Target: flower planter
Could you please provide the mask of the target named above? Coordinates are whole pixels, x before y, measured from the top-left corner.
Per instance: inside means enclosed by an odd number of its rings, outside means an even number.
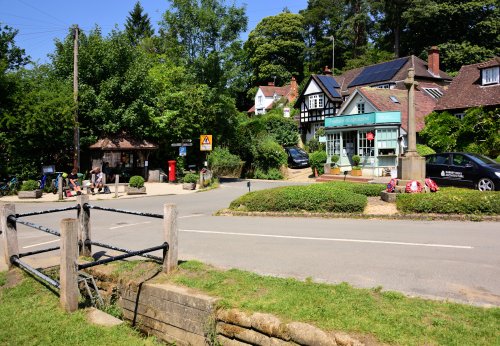
[[[196,183],[183,183],[183,189],[186,190],[194,190],[196,187]]]
[[[331,174],[338,175],[340,174],[340,168],[338,167],[334,167],[332,168],[331,169]]]
[[[19,191],[18,194],[18,198],[21,199],[32,199],[41,198],[42,196],[42,190],[40,189],[36,189],[38,190],[26,191]]]
[[[125,191],[127,195],[131,195],[146,194],[146,187],[141,187],[141,188],[126,186],[125,189]]]
[[[355,169],[351,170],[351,176],[362,176],[362,170],[358,170]]]

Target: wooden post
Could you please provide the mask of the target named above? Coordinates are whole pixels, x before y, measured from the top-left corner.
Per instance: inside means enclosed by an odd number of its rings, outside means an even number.
[[[7,219],[9,215],[15,215],[15,204],[0,204],[0,229],[2,233],[4,251],[5,261],[9,269],[13,266],[10,260],[12,256],[19,256],[19,250],[17,234],[16,225],[15,223],[11,222]]]
[[[58,179],[57,183],[58,185],[58,198],[59,200],[63,200],[63,196],[62,179],[63,179],[62,176],[60,176],[56,179]]]
[[[90,213],[90,209],[83,209],[84,204],[89,202],[89,195],[78,195],[77,198],[77,202],[79,206],[78,215],[79,222],[78,233],[79,252],[80,256],[84,256],[88,257],[92,256],[91,245],[89,244],[85,244],[85,241],[91,241]]]
[[[177,209],[175,204],[169,203],[164,203],[164,230],[165,240],[169,245],[169,249],[164,259],[163,268],[163,273],[169,273],[176,269],[178,264],[178,237],[177,214]]]
[[[118,198],[118,194],[119,180],[120,176],[121,175],[117,174],[115,176],[115,198]]]
[[[61,236],[61,250],[60,273],[60,304],[68,313],[77,310],[79,297],[77,259],[78,261],[78,220],[76,219],[67,218],[61,220],[60,226]]]

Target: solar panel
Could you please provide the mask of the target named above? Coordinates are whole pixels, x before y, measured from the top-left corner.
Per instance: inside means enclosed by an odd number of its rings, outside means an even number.
[[[317,76],[321,82],[328,91],[333,97],[337,97],[339,98],[341,97],[339,93],[334,89],[336,88],[340,88],[339,84],[336,81],[333,77],[334,76],[323,75],[319,75]]]
[[[352,87],[356,86],[369,84],[371,83],[389,80],[394,77],[394,76],[408,60],[408,57],[406,57],[375,65],[364,68],[362,72],[347,86]]]

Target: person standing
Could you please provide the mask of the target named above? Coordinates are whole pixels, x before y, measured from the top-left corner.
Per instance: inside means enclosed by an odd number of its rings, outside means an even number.
[[[98,193],[100,193],[103,187],[103,173],[102,173],[100,168],[99,167],[95,167],[89,172],[94,175],[93,181],[92,181],[90,186],[92,195],[95,195],[95,189],[96,187],[98,189]]]

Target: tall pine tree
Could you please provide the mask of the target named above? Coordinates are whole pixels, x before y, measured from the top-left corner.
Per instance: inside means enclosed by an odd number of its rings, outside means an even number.
[[[130,13],[129,11],[129,16],[127,17],[125,27],[127,35],[130,41],[134,45],[138,45],[143,39],[153,37],[154,31],[151,25],[149,17],[144,11],[138,0]]]

